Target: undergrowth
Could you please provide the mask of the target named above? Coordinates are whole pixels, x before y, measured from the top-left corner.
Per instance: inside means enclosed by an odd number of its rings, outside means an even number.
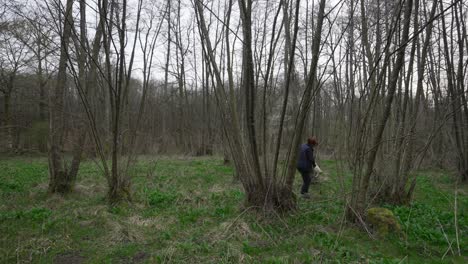
[[[342,187],[348,188],[352,176],[339,170],[336,161],[321,161],[321,167],[326,173],[319,184],[311,186],[312,200],[298,200],[298,210],[289,214],[263,216],[241,207],[245,196],[239,183],[233,180],[233,168],[224,165],[221,158],[161,158],[143,157],[131,171],[134,201],[109,208],[105,200],[106,191],[105,180],[95,163],[86,160],[81,167],[74,192],[64,197],[47,195],[47,160],[43,158],[7,158],[0,161],[0,263],[30,262],[35,263],[183,263],[318,263],[467,263],[468,199],[466,186],[458,186],[457,195],[451,173],[443,171],[421,171],[416,174],[418,180],[414,202],[407,206],[384,206],[392,210],[399,220],[406,237],[391,236],[376,241],[360,228],[343,222],[343,209],[345,204]],[[300,177],[296,178],[295,188],[299,191]],[[453,210],[456,196],[457,211]]]

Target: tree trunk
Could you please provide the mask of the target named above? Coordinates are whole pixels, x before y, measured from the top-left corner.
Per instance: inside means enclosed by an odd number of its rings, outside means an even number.
[[[63,152],[62,147],[63,147],[64,119],[64,94],[66,89],[67,77],[67,65],[69,44],[73,25],[72,14],[73,0],[67,0],[64,18],[63,31],[61,38],[60,56],[57,77],[57,81],[52,95],[50,99],[49,110],[50,111],[49,126],[48,160],[49,166],[49,192],[54,193],[59,193],[64,194],[72,191],[73,183],[74,179],[70,175],[66,167],[62,156]]]
[[[296,170],[296,166],[298,155],[297,151],[303,138],[302,136],[304,131],[305,123],[310,110],[311,104],[319,89],[319,81],[317,77],[318,62],[320,53],[320,46],[323,23],[325,15],[325,0],[321,0],[319,8],[317,22],[312,45],[312,59],[310,69],[302,102],[298,115],[297,123],[296,123],[294,136],[289,151],[290,158],[288,161],[286,179],[286,186],[289,191],[292,192],[293,183]]]
[[[252,0],[239,0],[239,5],[242,24],[243,39],[242,74],[243,72],[242,81],[243,81],[242,85],[245,95],[245,108],[246,112],[245,117],[247,132],[247,136],[248,140],[247,149],[253,171],[257,176],[258,182],[256,183],[260,186],[263,186],[263,180],[259,161],[257,141],[255,121],[255,106],[256,90],[254,76],[254,68],[252,50],[252,25],[251,16]]]
[[[13,149],[13,133],[11,113],[11,89],[7,87],[7,90],[4,94],[4,126],[6,129],[7,147],[8,151]]]

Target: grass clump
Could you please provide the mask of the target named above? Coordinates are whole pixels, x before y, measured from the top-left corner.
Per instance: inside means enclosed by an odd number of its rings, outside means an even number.
[[[51,216],[52,212],[52,211],[46,208],[31,208],[33,209],[26,210],[22,210],[6,212],[0,212],[0,222],[6,221],[9,220],[23,220],[40,221],[38,222],[43,221],[47,219]]]
[[[173,193],[169,192],[163,192],[159,190],[154,190],[149,194],[148,199],[149,205],[155,207],[164,209],[172,205],[175,201],[177,197],[177,195]]]

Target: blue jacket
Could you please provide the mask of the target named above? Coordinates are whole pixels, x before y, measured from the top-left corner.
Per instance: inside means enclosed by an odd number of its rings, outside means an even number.
[[[316,166],[314,157],[313,148],[313,147],[307,144],[302,144],[300,147],[300,151],[298,160],[297,165],[297,169],[301,171],[308,172],[312,171],[312,169]]]

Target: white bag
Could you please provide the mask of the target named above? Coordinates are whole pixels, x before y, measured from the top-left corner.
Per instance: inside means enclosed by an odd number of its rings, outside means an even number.
[[[317,164],[314,169],[314,171],[318,174],[322,173],[323,172]]]

